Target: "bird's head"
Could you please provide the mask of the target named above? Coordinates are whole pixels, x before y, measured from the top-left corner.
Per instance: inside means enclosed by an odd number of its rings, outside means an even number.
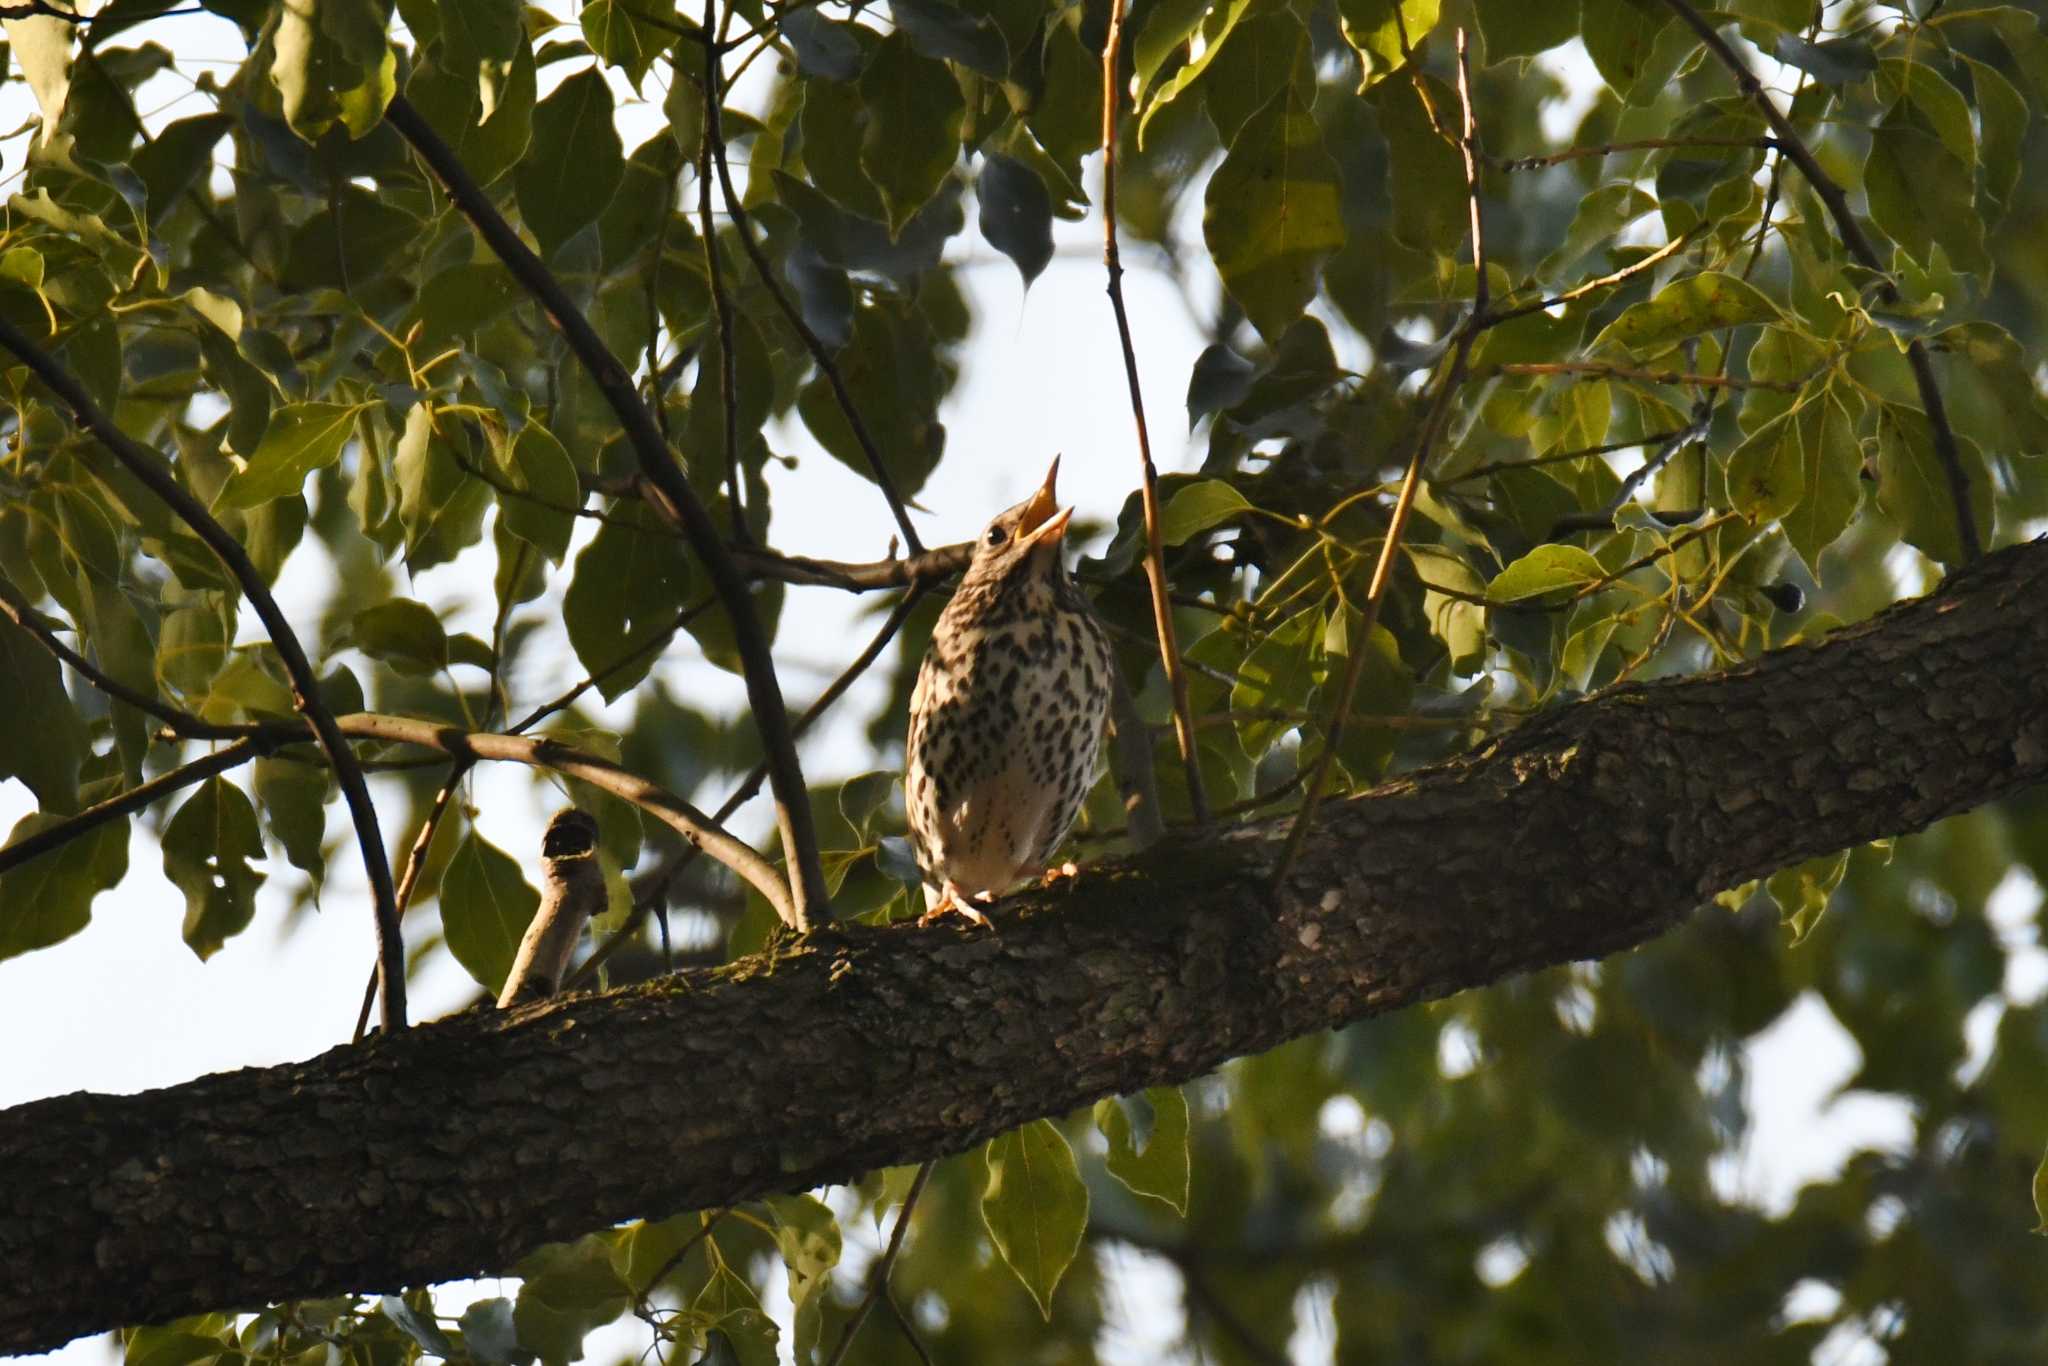
[[[977,541],[965,578],[968,584],[996,585],[1020,579],[1056,580],[1064,571],[1061,555],[1066,530],[1074,509],[1058,507],[1055,487],[1060,462],[1056,456],[1041,486],[1024,500],[1000,513],[987,524]]]

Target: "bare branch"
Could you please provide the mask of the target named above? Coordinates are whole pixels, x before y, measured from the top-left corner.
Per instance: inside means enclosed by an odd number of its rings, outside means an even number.
[[[680,521],[692,547],[703,562],[731,622],[753,716],[763,742],[783,845],[792,866],[795,919],[800,929],[831,919],[815,825],[769,645],[744,580],[705,507],[681,472],[627,372],[539,258],[524,244],[436,131],[400,93],[387,106],[386,117],[428,165],[456,205],[521,284],[546,309],[619,418],[647,481]]]
[[[405,964],[394,890],[375,811],[362,770],[318,692],[318,678],[291,625],[244,548],[172,474],[160,455],[129,436],[102,410],[80,382],[8,320],[0,316],[0,345],[28,366],[73,412],[75,421],[204,541],[237,581],[267,631],[290,680],[295,707],[308,721],[336,772],[355,827],[359,847],[372,894],[386,1030],[405,1028]]]
[[[1151,452],[1134,345],[1122,289],[1122,273],[1116,225],[1116,150],[1120,86],[1118,66],[1125,13],[1125,0],[1111,0],[1109,25],[1102,60],[1103,107],[1102,112],[1104,263],[1108,277],[1107,290],[1117,327],[1135,425],[1141,468],[1140,492],[1146,533],[1146,568],[1161,661],[1172,699],[1176,736],[1185,771],[1190,806],[1197,823],[1209,820],[1208,804],[1200,766],[1187,679],[1178,645],[1165,567],[1156,471]]]

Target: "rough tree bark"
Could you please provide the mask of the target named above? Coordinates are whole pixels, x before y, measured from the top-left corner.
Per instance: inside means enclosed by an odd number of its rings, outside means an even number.
[[[1278,899],[1263,886],[1286,822],[1262,822],[1086,871],[1076,883],[1008,902],[996,932],[840,927],[728,967],[510,1012],[466,1015],[296,1064],[223,1074],[137,1096],[63,1096],[0,1112],[0,1352],[41,1349],[111,1325],[341,1291],[378,1291],[503,1269],[531,1247],[633,1216],[657,1216],[848,1179],[869,1168],[955,1152],[1030,1119],[1066,1113],[1103,1095],[1191,1078],[1287,1039],[1543,966],[1615,953],[1670,928],[1718,890],[1818,854],[1903,832],[2048,779],[2048,543],[1995,554],[1930,597],[1724,675],[1619,688],[1544,716],[1477,752],[1325,809]]]

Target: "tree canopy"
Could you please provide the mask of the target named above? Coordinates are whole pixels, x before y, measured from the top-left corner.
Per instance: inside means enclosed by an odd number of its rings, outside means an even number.
[[[2031,924],[2048,863],[2048,414],[2041,345],[2048,322],[2048,32],[2024,7],[1690,0],[950,0],[517,3],[507,0],[6,2],[6,73],[40,113],[0,147],[15,177],[0,228],[0,777],[34,802],[0,850],[0,968],[17,973],[120,901],[136,827],[185,899],[184,943],[206,959],[278,899],[309,906],[341,860],[362,868],[364,945],[376,940],[376,1031],[308,1063],[0,1110],[1,1350],[122,1326],[129,1361],[569,1361],[595,1330],[683,1361],[1334,1360],[2034,1360],[2048,1343],[2048,1290],[2027,1192],[2047,1136],[2048,1014]],[[1083,871],[999,907],[994,931],[919,926],[897,772],[911,681],[965,546],[924,542],[915,501],[943,464],[974,458],[946,418],[988,337],[1012,324],[966,281],[974,244],[998,251],[1027,291],[1049,270],[1095,272],[1112,298],[1069,324],[1120,336],[1134,410],[1091,458],[1126,462],[1131,494],[1075,573],[1120,651],[1117,752],[1076,833]],[[519,767],[597,816],[612,897],[569,998],[422,1023],[404,984],[441,954],[495,995],[535,907],[535,848],[499,848],[478,828],[477,787]],[[1863,1149],[1782,1201],[1744,1187],[1761,1039],[1799,1009],[1831,1017],[1860,1058],[1847,1086],[1904,1104],[1911,1139]],[[1181,412],[1143,412],[1123,272],[1169,280],[1204,330]],[[843,509],[901,550],[863,564],[817,558],[777,469],[834,460],[872,491]],[[876,594],[870,640],[793,641],[791,594]],[[683,657],[736,674],[747,705],[722,713],[673,686]],[[453,626],[417,585],[454,566],[480,630]],[[239,37],[239,65],[201,64],[180,35],[201,22]],[[871,754],[871,772],[817,780],[826,733]],[[505,1294],[437,1305],[433,1282],[502,1272]],[[844,672],[810,694],[789,682],[797,647]],[[285,565],[318,567],[318,602],[278,601]],[[536,691],[537,662],[567,658],[577,685]],[[838,703],[864,674],[887,684],[866,711]],[[760,791],[773,825],[730,824]]]

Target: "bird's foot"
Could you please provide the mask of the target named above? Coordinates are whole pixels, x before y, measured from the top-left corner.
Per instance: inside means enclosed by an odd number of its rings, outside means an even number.
[[[1062,880],[1078,878],[1079,869],[1077,864],[1070,860],[1046,870],[1043,876],[1042,886],[1050,887]]]
[[[975,925],[984,928],[993,928],[987,916],[974,906],[972,899],[961,893],[959,889],[949,884],[938,901],[923,914],[917,922],[920,927],[927,927],[943,919],[949,914],[958,913]]]

